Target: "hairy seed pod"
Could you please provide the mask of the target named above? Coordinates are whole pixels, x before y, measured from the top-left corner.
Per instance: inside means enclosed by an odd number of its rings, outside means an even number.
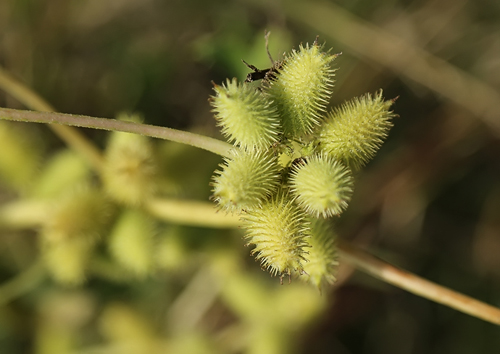
[[[331,62],[338,56],[321,52],[322,47],[315,42],[312,46],[306,45],[306,47],[300,46],[299,51],[294,50],[287,56],[279,69],[275,80],[270,80],[267,92],[277,108],[280,115],[285,136],[292,138],[299,138],[305,134],[311,133],[314,127],[319,124],[322,114],[325,110],[332,92],[333,80],[335,70],[331,68]]]
[[[244,215],[243,219],[246,230],[245,238],[249,244],[255,245],[252,253],[261,264],[263,268],[268,270],[274,276],[290,275],[294,271],[302,272],[305,258],[307,245],[306,238],[309,237],[309,225],[304,214],[301,209],[296,206],[292,199],[288,194],[280,192],[264,203],[258,208],[251,209]]]
[[[105,230],[105,227],[111,214],[110,211],[111,207],[100,191],[88,186],[87,184],[83,184],[71,189],[59,197],[59,200],[55,201],[48,214],[44,222],[41,232],[42,237],[49,242],[57,242],[69,238],[82,236],[90,240],[95,240],[99,238]]]
[[[296,198],[298,204],[308,213],[316,217],[322,216],[326,218],[335,215],[339,215],[346,209],[351,197],[353,190],[353,180],[350,170],[340,163],[323,154],[321,155],[314,155],[293,165],[290,179],[291,189]]]
[[[396,116],[393,112],[389,110],[395,100],[384,101],[381,90],[374,95],[367,94],[359,98],[354,99],[345,103],[328,114],[326,121],[321,128],[319,140],[321,149],[336,159],[342,161],[354,171],[357,171],[373,158],[385,139],[392,125],[392,118]]]
[[[32,195],[38,198],[50,199],[67,192],[77,185],[89,179],[91,175],[88,164],[83,157],[73,150],[68,149],[64,149],[52,155],[45,163],[38,176],[37,180],[32,189]]]
[[[150,256],[154,250],[154,245],[155,227],[152,219],[142,212],[132,209],[127,209],[121,214],[113,228],[108,239],[108,247],[114,259],[124,267],[140,277],[146,276],[152,270],[154,258]]]
[[[105,200],[101,192],[91,188],[86,185],[82,185],[62,195],[58,201],[53,206],[48,214],[40,233],[41,252],[46,266],[51,274],[57,281],[67,284],[78,284],[83,282],[89,259],[98,240],[105,230],[105,227],[110,216],[110,207]]]
[[[185,265],[189,263],[192,255],[185,238],[186,229],[182,226],[176,226],[172,225],[164,229],[162,233],[158,235],[158,240],[154,252],[155,265],[160,268],[169,272],[178,274],[185,270]]]
[[[278,134],[281,130],[279,126],[279,119],[276,111],[262,93],[251,85],[241,84],[234,79],[231,81],[227,80],[226,85],[215,85],[214,89],[216,94],[211,100],[218,126],[222,127],[222,132],[230,141],[246,149],[254,148],[263,149],[268,147],[278,140]]]
[[[37,178],[44,149],[36,134],[29,127],[12,122],[0,121],[0,177],[2,184],[12,188],[17,191],[25,192]]]
[[[223,171],[215,171],[212,184],[213,188],[213,198],[223,210],[231,212],[237,212],[257,207],[259,205],[276,190],[280,182],[280,176],[277,162],[275,157],[270,153],[255,150],[247,151],[240,149],[233,149],[231,158],[225,158],[225,165],[221,164]]]
[[[158,187],[158,182],[157,177],[158,169],[151,141],[147,137],[135,134],[119,132],[113,132],[110,137],[105,154],[105,164],[103,174],[103,181],[106,192],[115,200],[126,205],[137,206],[150,197],[155,193]],[[136,122],[140,121],[138,117],[122,115],[117,119],[128,121]]]
[[[49,242],[46,240],[42,240],[41,245],[41,253],[44,264],[51,276],[58,282],[65,285],[77,285],[82,284],[85,280],[86,275],[90,258],[96,245],[93,241],[80,236],[71,238],[62,240],[56,243]]]
[[[310,283],[315,286],[321,291],[324,286],[328,284],[333,284],[336,280],[335,276],[338,264],[334,233],[328,221],[323,219],[312,219],[311,224],[311,237],[306,239],[310,246],[306,257],[307,261],[304,265],[304,273],[301,277],[301,279]]]

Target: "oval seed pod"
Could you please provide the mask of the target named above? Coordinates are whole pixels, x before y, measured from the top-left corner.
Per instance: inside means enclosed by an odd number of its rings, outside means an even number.
[[[110,234],[108,241],[108,246],[111,254],[118,263],[139,277],[143,277],[149,274],[153,268],[154,260],[152,256],[155,248],[154,241],[155,233],[155,226],[153,220],[146,214],[138,210],[130,209],[126,209],[119,217]]]
[[[100,190],[95,189],[84,183],[67,191],[56,200],[50,209],[42,227],[41,234],[42,238],[50,242],[57,242],[69,238],[82,236],[90,240],[97,240],[105,230],[105,227],[111,215],[111,207]]]
[[[80,184],[86,180],[89,181],[91,174],[88,164],[81,155],[70,149],[65,149],[53,154],[44,164],[43,169],[39,172],[37,180],[34,184],[31,193],[33,197],[46,199],[53,198],[69,190],[74,186]]]
[[[323,219],[311,219],[311,237],[306,239],[310,247],[306,256],[307,261],[304,265],[304,274],[301,275],[301,279],[310,283],[315,286],[321,291],[324,286],[335,283],[336,277],[335,277],[338,265],[337,256],[337,251],[335,243],[335,235],[328,221]]]
[[[354,99],[345,103],[328,114],[319,134],[320,148],[330,156],[343,162],[354,171],[357,171],[373,158],[387,136],[388,132],[393,124],[391,119],[396,116],[393,112],[389,110],[395,100],[384,101],[381,90],[373,96],[369,94]]]
[[[35,132],[28,126],[23,125],[14,122],[0,121],[0,160],[0,179],[2,184],[12,188],[18,192],[26,192],[37,179],[40,166],[44,150],[42,142],[37,136]]]
[[[351,197],[353,190],[353,180],[350,170],[337,161],[325,155],[314,155],[304,160],[300,161],[292,166],[292,170],[290,178],[291,189],[296,198],[297,203],[308,213],[316,217],[322,216],[326,218],[335,215],[339,215],[346,209]]]
[[[277,72],[275,80],[270,80],[267,92],[274,102],[280,115],[285,136],[292,138],[299,138],[305,134],[311,133],[314,127],[319,124],[322,114],[325,110],[332,92],[334,74],[335,70],[331,68],[331,62],[338,56],[321,52],[322,47],[315,42],[312,46],[306,45],[306,47],[300,46],[298,51],[293,50],[285,59]]]
[[[110,206],[104,198],[101,192],[86,185],[82,185],[62,195],[49,211],[40,233],[41,253],[48,270],[57,281],[67,284],[78,284],[83,283],[89,259],[99,238],[105,231],[108,220],[111,215]]]
[[[279,168],[275,157],[270,153],[255,150],[249,151],[238,149],[233,149],[231,158],[225,158],[225,165],[221,164],[223,171],[215,171],[212,184],[213,188],[213,198],[223,210],[231,212],[252,209],[259,205],[276,190],[280,182]]]
[[[102,177],[105,190],[115,200],[126,205],[136,206],[146,200],[154,194],[158,187],[157,173],[158,169],[154,154],[153,147],[149,138],[135,134],[120,132],[112,132],[105,153],[105,163]],[[140,122],[139,118],[135,116],[120,115],[118,119],[127,121]]]
[[[309,224],[304,213],[296,205],[290,195],[280,192],[259,207],[250,210],[242,217],[246,231],[245,239],[256,247],[250,252],[255,256],[256,260],[260,261],[263,268],[267,269],[273,276],[291,275],[292,271],[302,272],[305,258],[307,245],[306,238],[309,237]]]
[[[48,272],[56,282],[66,285],[77,285],[82,284],[85,280],[89,261],[96,245],[93,241],[81,236],[72,237],[72,238],[61,240],[55,244],[42,239],[41,246],[41,255]]]
[[[248,149],[253,148],[264,149],[268,147],[278,140],[278,135],[281,130],[279,126],[279,119],[276,110],[272,107],[270,102],[265,98],[261,91],[257,90],[251,85],[238,83],[235,78],[231,81],[227,80],[226,85],[219,86],[215,84],[214,89],[217,95],[212,98],[211,103],[214,109],[217,125],[221,127],[223,135],[227,137],[229,141]]]

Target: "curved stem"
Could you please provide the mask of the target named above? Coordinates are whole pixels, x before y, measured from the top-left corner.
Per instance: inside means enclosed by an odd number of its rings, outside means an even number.
[[[188,330],[196,328],[196,326],[211,307],[218,297],[221,289],[221,285],[209,267],[201,267],[191,279],[184,289],[170,306],[167,315],[167,321],[170,325],[169,331],[176,333],[185,332]]]
[[[239,217],[222,213],[224,212],[217,213],[216,209],[212,203],[195,201],[177,200],[155,198],[146,202],[145,208],[153,215],[165,221],[177,223],[185,225],[196,226],[220,228],[231,228],[239,225]]]
[[[20,199],[1,205],[0,208],[0,227],[5,228],[14,228],[18,229],[27,228],[39,228],[47,217],[47,211],[51,208],[48,202],[41,200],[32,200]]]
[[[100,152],[93,143],[77,130],[67,126],[55,125],[48,126],[69,146],[80,153],[97,171],[101,171],[103,164],[103,159]],[[30,89],[17,80],[0,67],[0,88],[1,88],[26,106],[34,110],[48,112],[54,112],[55,110],[52,106]]]
[[[169,140],[189,145],[206,150],[219,155],[225,156],[229,156],[229,151],[232,147],[232,145],[219,140],[201,135],[169,128],[129,122],[103,118],[97,118],[80,115],[76,115],[48,112],[37,112],[0,108],[0,119],[23,122],[57,124],[97,129],[113,131],[118,131],[139,134],[151,137]]]
[[[339,249],[341,257],[347,262],[352,264],[356,268],[365,272],[379,279],[415,294],[473,316],[495,324],[500,325],[500,309],[477,300],[417,276],[411,273],[391,265],[346,242],[339,242]]]

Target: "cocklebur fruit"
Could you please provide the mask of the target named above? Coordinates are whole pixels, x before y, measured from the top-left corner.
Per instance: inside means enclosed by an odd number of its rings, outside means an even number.
[[[324,154],[313,155],[296,163],[292,166],[292,171],[290,177],[290,185],[297,202],[307,213],[316,217],[328,217],[341,214],[347,207],[353,191],[353,180],[350,170],[337,161],[336,161]]]
[[[328,221],[324,219],[311,219],[311,237],[307,238],[306,240],[310,246],[308,249],[308,254],[305,256],[307,260],[304,264],[304,272],[299,278],[310,283],[320,290],[325,286],[334,283],[336,279],[336,273],[338,264],[337,257],[337,252],[334,233]]]
[[[211,103],[214,109],[217,125],[221,127],[222,134],[227,137],[229,141],[245,149],[264,149],[268,147],[278,140],[280,130],[278,114],[275,109],[262,93],[251,85],[239,83],[234,78],[232,81],[227,80],[226,84],[221,86],[215,84],[214,88],[216,95],[211,99]]]
[[[40,233],[40,240],[42,257],[50,273],[57,281],[67,284],[78,284],[84,282],[88,261],[97,242],[105,231],[108,220],[111,215],[111,208],[100,191],[85,184],[76,187],[62,195],[55,201],[46,218]]]
[[[113,228],[107,241],[110,252],[114,259],[124,267],[140,277],[146,276],[152,270],[154,260],[152,256],[154,249],[154,237],[156,232],[153,220],[144,213],[138,210],[132,209],[127,209],[120,215]]]
[[[141,135],[119,132],[113,132],[111,135],[105,151],[105,163],[103,173],[103,184],[106,192],[115,200],[126,205],[135,206],[139,205],[145,200],[151,197],[156,191],[158,187],[157,175],[158,171],[158,167],[155,158],[152,144],[149,138]],[[135,122],[140,122],[139,118],[135,116],[120,115],[118,119]]]
[[[22,126],[17,123],[12,122],[0,121],[0,179],[2,184],[14,189],[18,192],[26,192],[34,181],[39,170],[42,159],[43,151],[41,141],[38,141],[36,134],[27,127]]]
[[[41,253],[44,264],[51,276],[58,282],[65,285],[78,285],[84,282],[86,277],[89,261],[95,247],[95,241],[78,236],[72,238],[61,240],[55,243],[51,243],[46,240],[42,240],[41,249]]]
[[[242,218],[244,222],[244,226],[246,230],[245,238],[250,244],[255,246],[251,253],[255,256],[256,260],[260,261],[263,268],[268,270],[274,276],[278,275],[281,277],[285,275],[291,275],[293,271],[302,272],[308,245],[306,239],[309,235],[310,231],[308,222],[306,216],[302,210],[298,208],[289,194],[281,191],[275,195],[257,208],[252,209],[246,212]]]
[[[285,58],[274,79],[269,81],[266,92],[274,103],[282,120],[283,132],[287,138],[299,138],[305,134],[311,133],[320,122],[329,100],[332,92],[334,74],[335,70],[331,68],[331,62],[338,56],[323,52],[322,47],[316,41],[312,45],[300,46],[298,51],[294,50]]]
[[[257,207],[267,198],[276,191],[280,181],[280,175],[276,158],[272,153],[255,150],[248,151],[236,148],[231,151],[232,158],[225,158],[225,164],[219,165],[224,169],[215,171],[212,184],[213,188],[213,198],[222,210],[233,212],[250,209]]]
[[[320,130],[319,135],[320,148],[330,156],[342,162],[354,171],[357,171],[373,158],[387,136],[388,132],[393,125],[392,118],[396,116],[393,112],[389,110],[395,100],[384,101],[381,90],[374,95],[368,94],[345,103],[328,114],[326,119]]]

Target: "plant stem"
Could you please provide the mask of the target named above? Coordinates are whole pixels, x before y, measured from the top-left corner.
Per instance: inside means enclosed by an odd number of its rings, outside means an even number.
[[[177,297],[170,307],[167,314],[167,323],[171,324],[170,332],[177,333],[185,333],[186,331],[195,329],[204,316],[218,298],[221,290],[221,284],[215,276],[210,268],[202,266],[190,280],[181,293]],[[203,293],[203,297],[198,295]]]
[[[215,206],[211,203],[195,201],[178,200],[154,198],[147,201],[145,207],[151,214],[165,221],[177,223],[185,225],[206,227],[223,228],[231,228],[239,225],[239,217],[222,213],[217,213]]]
[[[203,149],[222,156],[229,156],[229,151],[232,147],[232,145],[219,140],[201,135],[169,128],[116,120],[103,118],[97,118],[80,115],[76,115],[48,112],[37,112],[0,108],[0,119],[23,122],[57,124],[105,130],[125,132],[139,134],[155,138],[167,139],[176,142],[182,143]]]
[[[93,143],[77,130],[68,126],[58,125],[48,125],[67,145],[75,150],[88,161],[95,170],[101,171],[103,166],[103,159],[100,152]],[[17,80],[0,67],[0,87],[8,93],[26,106],[34,110],[48,112],[54,112],[55,110],[52,106],[30,89]]]
[[[35,263],[22,272],[18,274],[13,278],[1,284],[0,285],[0,306],[5,304],[37,287],[40,282],[44,279],[45,273],[43,266],[41,261],[36,261]]]
[[[14,228],[18,229],[27,228],[39,228],[47,217],[47,211],[51,209],[50,205],[47,201],[39,200],[32,200],[21,199],[0,205],[0,227],[5,228]]]
[[[354,267],[367,273],[379,279],[415,294],[473,316],[495,324],[500,325],[500,309],[424,279],[404,270],[391,265],[344,241],[339,243],[340,256],[347,262],[351,263]]]

